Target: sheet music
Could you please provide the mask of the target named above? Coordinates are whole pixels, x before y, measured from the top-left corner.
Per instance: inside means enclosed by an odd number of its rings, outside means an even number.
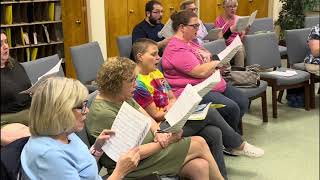
[[[169,19],[161,30],[158,34],[159,35],[163,37],[168,38],[172,37],[174,35],[174,31],[172,27],[172,21],[173,20]]]
[[[293,70],[286,70],[284,71],[272,71],[267,73],[270,74],[282,76],[287,77],[293,76],[297,74],[297,72]]]
[[[207,104],[202,104],[197,106],[198,109],[200,107],[198,106],[206,105],[205,108],[199,111],[195,112],[194,111],[192,115],[191,113],[191,116],[187,119],[190,120],[204,120],[206,117],[211,104],[213,103],[211,102]]]
[[[211,91],[214,86],[221,81],[221,77],[219,69],[218,71],[217,69],[214,73],[205,80],[198,84],[194,86],[193,85],[194,89],[198,92],[198,94],[202,97],[208,93],[210,91]]]
[[[175,133],[181,130],[185,124],[187,120],[194,111],[202,99],[200,95],[199,95],[194,87],[189,84],[188,84],[183,91],[177,100],[170,109],[165,116],[166,121],[168,122],[171,127],[168,128],[161,131]]]
[[[38,82],[42,77],[49,75],[50,74],[58,73],[61,65],[62,59],[60,59],[60,61],[52,68],[47,72],[38,78]]]
[[[214,28],[216,29],[212,29],[207,33],[209,34],[202,39],[205,40],[213,41],[217,39],[219,39],[219,33],[223,32],[222,31],[222,28]]]
[[[255,19],[257,14],[258,10],[255,11],[251,14],[248,22],[248,26],[251,26]]]
[[[239,36],[237,36],[232,42],[229,46],[226,47],[223,51],[218,54],[219,60],[220,58],[220,63],[222,64],[226,64],[230,62],[230,61],[241,47],[242,45],[242,44],[241,40]]]
[[[238,21],[237,22],[237,31],[239,32],[244,31],[250,24],[251,26],[254,21],[258,11],[257,10],[255,11],[249,16],[245,16],[239,17]]]
[[[34,92],[41,83],[50,77],[53,77],[58,75],[60,66],[61,66],[62,59],[60,59],[60,61],[52,68],[47,72],[38,78],[37,82],[33,84],[32,85],[31,87],[26,90],[20,92],[19,94],[33,94]]]
[[[116,134],[110,138],[102,147],[102,149],[113,161],[117,162],[121,154],[126,153],[130,149],[140,145],[143,141],[149,130],[150,130],[151,122],[150,118],[146,116],[134,108],[129,105],[128,103],[124,102],[121,107],[111,128]]]

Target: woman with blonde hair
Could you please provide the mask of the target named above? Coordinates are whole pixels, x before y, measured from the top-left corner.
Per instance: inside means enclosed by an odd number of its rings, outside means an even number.
[[[53,180],[58,178],[65,179],[81,179],[100,180],[101,178],[98,174],[98,170],[96,161],[101,157],[102,153],[101,147],[104,143],[114,132],[107,130],[102,131],[89,151],[87,147],[75,133],[81,131],[84,127],[86,116],[88,112],[87,103],[88,90],[77,80],[59,77],[55,77],[46,79],[36,90],[33,96],[29,114],[30,122],[30,128],[31,136],[29,140],[22,150],[21,158],[22,172],[22,179],[29,179],[33,180],[40,179]],[[114,173],[107,179],[112,180],[117,180],[124,176],[138,165],[139,157],[139,149],[136,148],[121,157],[116,167]]]
[[[169,133],[158,133],[159,127],[155,120],[151,118],[151,125],[150,129],[142,143],[139,147],[140,151],[141,161],[136,169],[127,175],[124,179],[136,179],[154,173],[161,175],[174,175],[179,174],[194,180],[203,180],[224,179],[221,174],[213,157],[204,139],[200,137],[195,137],[181,138],[181,132],[173,134]],[[148,116],[148,113],[132,99],[136,86],[136,79],[137,75],[136,68],[136,64],[128,58],[116,57],[107,60],[101,67],[97,75],[97,81],[99,88],[99,93],[91,105],[87,126],[90,134],[95,137],[105,128],[110,129],[123,103],[126,102],[134,108],[138,110],[142,113]],[[113,171],[115,162],[105,155],[100,161],[108,170]]]
[[[218,28],[222,28],[223,36],[224,37],[226,41],[226,45],[230,45],[233,40],[238,36],[242,39],[247,32],[249,31],[249,27],[244,31],[238,32],[236,25],[239,18],[240,17],[236,15],[236,11],[238,6],[238,1],[236,0],[224,0],[223,3],[224,13],[216,18],[215,23],[215,27]],[[245,52],[243,46],[236,54],[234,58],[234,64],[235,66],[244,67],[245,65]]]

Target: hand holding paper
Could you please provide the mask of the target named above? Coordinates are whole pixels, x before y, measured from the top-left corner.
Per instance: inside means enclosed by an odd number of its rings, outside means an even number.
[[[249,16],[243,16],[239,18],[236,25],[237,29],[237,33],[238,32],[244,31],[247,27],[252,25],[252,24],[255,19],[257,12],[257,10],[255,11]]]

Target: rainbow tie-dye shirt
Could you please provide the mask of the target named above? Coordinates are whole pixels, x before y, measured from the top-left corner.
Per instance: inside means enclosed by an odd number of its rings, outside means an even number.
[[[168,95],[168,91],[172,89],[171,88],[168,83],[165,79],[163,74],[158,70],[156,70],[146,75],[138,74],[137,79],[137,85],[136,89],[134,93],[134,98],[138,104],[144,108],[148,107],[153,101],[158,108],[163,108],[168,105],[169,101]]]

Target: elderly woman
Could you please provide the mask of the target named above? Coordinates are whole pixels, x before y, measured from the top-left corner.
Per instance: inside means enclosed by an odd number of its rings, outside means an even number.
[[[211,59],[211,55],[209,51],[202,47],[192,41],[195,37],[199,26],[197,15],[195,13],[188,11],[181,11],[172,16],[173,28],[176,33],[170,41],[164,52],[162,60],[162,66],[166,79],[170,85],[175,96],[178,97],[181,93],[187,84],[195,85],[201,82],[207,78],[213,73],[214,73],[219,64],[219,61]],[[220,82],[208,93],[203,98],[202,103],[208,103],[210,102],[227,105],[225,107],[217,109],[219,112],[229,125],[237,132],[239,132],[238,128],[239,122],[242,117],[247,110],[249,101],[238,89],[226,83],[226,81],[222,78]]]
[[[13,141],[22,137],[30,136],[29,128],[25,125],[28,125],[28,109],[30,105],[31,101],[31,97],[26,94],[18,94],[22,91],[27,89],[32,85],[23,67],[15,60],[9,56],[9,47],[7,38],[5,33],[1,30],[1,113],[1,145],[3,146]]]
[[[30,111],[30,130],[32,135],[22,151],[21,157],[22,173],[22,179],[40,179],[53,180],[58,178],[63,179],[68,179],[77,180],[83,179],[97,180],[102,179],[98,174],[98,170],[96,161],[101,157],[102,152],[101,148],[105,141],[114,132],[106,130],[103,130],[89,151],[87,147],[75,133],[81,131],[84,127],[86,116],[88,112],[87,103],[86,99],[88,95],[87,89],[77,80],[70,79],[59,77],[54,78],[49,78],[43,82],[33,95]],[[107,180],[116,180],[120,179],[137,166],[139,159],[139,149],[136,148],[123,155],[118,162],[113,174]]]
[[[137,168],[126,176],[127,179],[134,179],[151,174],[156,172],[160,175],[172,175],[179,174],[197,180],[220,179],[224,179],[221,175],[214,159],[211,154],[207,144],[202,137],[181,138],[181,133],[176,134],[166,133],[158,133],[159,127],[155,120],[151,119],[152,123],[151,127],[145,138],[140,146],[140,155],[142,159]],[[126,58],[116,57],[108,59],[102,66],[98,72],[97,81],[99,88],[99,92],[92,104],[88,116],[88,120],[87,127],[91,135],[95,137],[101,132],[103,128],[111,128],[114,121],[121,106],[125,101],[143,114],[148,115],[132,98],[136,87],[136,64],[131,60]],[[108,157],[106,155],[100,162],[111,171],[114,169],[115,162]]]
[[[161,72],[157,69],[157,65],[160,59],[156,42],[149,39],[140,39],[133,44],[133,52],[137,66],[138,73],[137,80],[137,86],[134,94],[134,98],[139,104],[142,107],[147,111],[149,115],[159,122],[164,121],[165,119],[165,115],[168,110],[176,100],[176,99],[168,83]],[[255,147],[243,141],[241,136],[232,129],[215,109],[209,109],[207,116],[204,121],[188,121],[185,126],[183,136],[200,135],[206,140],[222,174],[226,180],[227,175],[222,150],[224,145],[226,148],[231,149],[239,154],[251,157],[257,157],[263,155],[263,150]]]
[[[249,29],[248,28],[244,31],[240,32],[237,31],[236,26],[237,21],[240,17],[236,15],[236,10],[238,5],[238,1],[236,0],[224,0],[223,3],[224,13],[216,18],[215,25],[216,28],[222,28],[223,36],[224,37],[226,41],[226,45],[228,45],[239,35],[241,39],[243,38],[246,33]],[[244,67],[245,63],[245,52],[243,46],[236,54],[234,58],[234,64],[235,66]]]
[[[308,42],[309,52],[307,56],[305,58],[305,60],[304,60],[307,71],[318,76],[320,76],[320,28],[318,23],[317,25],[312,28],[310,33],[308,37]]]

